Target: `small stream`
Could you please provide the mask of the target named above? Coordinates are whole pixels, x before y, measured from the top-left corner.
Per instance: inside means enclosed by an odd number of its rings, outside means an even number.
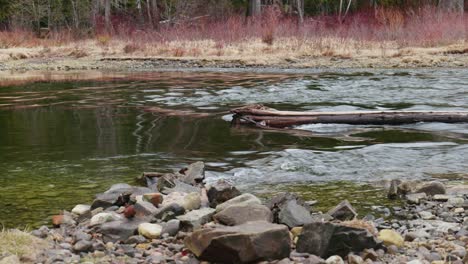
[[[252,103],[261,103],[277,109],[309,111],[408,110],[457,110],[468,111],[468,69],[378,70],[328,71],[278,73],[214,72],[153,72],[106,74],[98,80],[80,80],[63,77],[29,82],[9,83],[0,88],[0,223],[7,227],[37,226],[48,223],[50,216],[79,203],[90,203],[96,193],[104,191],[112,184],[120,182],[134,183],[134,177],[145,171],[171,171],[198,160],[206,161],[208,167],[207,182],[222,178],[231,181],[244,191],[254,192],[263,198],[277,192],[294,191],[309,200],[318,200],[317,210],[326,210],[343,199],[349,199],[364,215],[372,205],[392,205],[385,197],[380,182],[391,179],[424,179],[435,178],[455,184],[468,181],[468,124],[423,123],[400,126],[363,126],[323,124],[299,126],[294,134],[248,128],[231,128],[229,109]]]

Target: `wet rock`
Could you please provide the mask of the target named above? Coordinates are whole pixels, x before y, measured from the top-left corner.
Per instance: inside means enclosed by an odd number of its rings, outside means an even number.
[[[297,252],[303,252],[316,255],[325,258],[330,256],[337,255],[344,257],[352,252],[360,252],[365,249],[374,248],[380,248],[381,245],[369,231],[365,229],[351,227],[330,223],[316,222],[304,225],[302,232],[298,239],[296,248]]]
[[[123,220],[123,217],[120,215],[114,212],[104,212],[94,215],[91,219],[89,225],[92,226],[100,225],[107,222],[111,222],[114,221]]]
[[[427,195],[424,193],[415,193],[413,194],[407,194],[405,197],[408,203],[413,204],[420,204],[422,200],[423,200],[427,199]]]
[[[211,221],[213,216],[215,212],[215,209],[209,208],[204,208],[200,209],[191,211],[184,215],[178,216],[177,219],[180,220],[181,228],[184,230],[193,230],[201,227],[202,225]]]
[[[139,234],[147,238],[152,239],[159,238],[161,235],[162,229],[163,229],[161,225],[157,224],[146,223],[142,223],[138,226],[138,230]]]
[[[169,221],[163,225],[162,234],[169,234],[169,236],[175,236],[178,232],[180,229],[180,220],[174,219]]]
[[[241,195],[240,191],[235,187],[224,180],[220,180],[214,184],[210,186],[207,192],[208,199],[211,207],[215,208],[217,205],[225,202],[231,199],[240,195]]]
[[[262,204],[260,200],[255,196],[251,194],[247,193],[245,193],[229,200],[221,204],[219,204],[216,208],[216,212],[219,212],[232,205],[250,205],[257,204],[261,205]]]
[[[172,219],[174,219],[178,216],[182,215],[186,212],[185,208],[178,204],[174,203],[172,204],[166,205],[166,206],[162,208],[155,214],[154,218],[157,219],[161,219],[161,220],[166,222]]]
[[[273,217],[271,211],[265,206],[257,204],[251,205],[234,205],[230,206],[223,210],[215,214],[213,218],[218,222],[227,225],[231,226],[238,225],[251,221],[261,221],[272,222]]]
[[[109,241],[115,242],[118,241],[126,241],[127,239],[135,234],[141,221],[133,220],[120,220],[118,221],[114,221],[105,223],[100,226],[98,230],[103,236],[106,242]]]
[[[343,221],[347,220],[351,220],[355,218],[357,214],[355,210],[349,202],[350,201],[344,200],[334,208],[331,209],[327,214],[331,216],[335,219]]]
[[[386,246],[394,245],[398,247],[402,247],[404,244],[404,240],[402,236],[400,234],[393,230],[388,229],[384,229],[379,232],[378,240],[379,238]]]
[[[332,256],[328,258],[327,258],[325,262],[327,263],[325,264],[344,264],[344,263],[343,259],[339,256]]]
[[[158,207],[163,201],[163,197],[161,193],[148,193],[143,195],[143,201],[145,201],[151,203],[153,206]]]
[[[194,184],[201,183],[205,178],[205,166],[204,162],[199,161],[189,165],[188,168],[181,170],[180,173],[184,176],[180,179],[184,182],[190,184]]]
[[[86,205],[80,204],[74,207],[71,212],[77,215],[83,215],[90,214],[91,210],[91,206],[90,205]]]
[[[194,232],[184,240],[186,247],[196,255],[199,259],[212,262],[229,263],[246,263],[262,261],[280,260],[289,256],[291,248],[291,241],[289,236],[289,232],[286,226],[274,224],[262,221],[250,222],[239,226],[227,227],[222,226],[214,228],[201,229]]]
[[[88,252],[92,250],[92,241],[80,240],[73,246],[73,250],[78,253],[81,252]]]
[[[445,194],[446,192],[445,185],[442,183],[438,181],[430,181],[432,182],[428,182],[424,183],[416,189],[415,193],[424,193],[427,195],[431,196],[439,194]]]
[[[132,236],[128,238],[125,242],[125,244],[138,244],[145,243],[147,240],[144,236],[140,235],[134,235],[136,236]]]

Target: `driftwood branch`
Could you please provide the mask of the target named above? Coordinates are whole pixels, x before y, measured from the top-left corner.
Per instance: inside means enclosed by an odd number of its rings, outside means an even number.
[[[310,112],[288,111],[281,111],[261,105],[251,105],[231,110],[234,115],[233,123],[248,123],[263,127],[283,128],[306,124],[325,123],[351,124],[360,125],[364,124],[377,125],[397,125],[424,122],[433,122],[456,123],[468,122],[468,111],[369,111],[347,112]]]

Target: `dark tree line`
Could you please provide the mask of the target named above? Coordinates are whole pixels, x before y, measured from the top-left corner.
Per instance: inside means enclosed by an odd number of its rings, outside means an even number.
[[[379,7],[402,8],[415,8],[425,5],[431,5],[439,7],[443,10],[453,11],[462,13],[466,5],[465,0],[17,0],[13,1],[5,0],[0,0],[0,24],[5,28],[18,28],[39,31],[42,27],[51,30],[67,30],[86,32],[100,30],[112,31],[115,26],[124,23],[145,29],[151,28],[155,30],[158,26],[197,20],[201,18],[222,19],[234,14],[256,16],[262,14],[263,10],[273,6],[278,8],[283,14],[297,17],[299,23],[303,22],[305,16],[322,15],[333,15],[344,16],[349,12],[354,12]]]

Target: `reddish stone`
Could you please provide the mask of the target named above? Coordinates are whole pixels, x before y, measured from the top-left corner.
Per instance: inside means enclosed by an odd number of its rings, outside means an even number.
[[[136,212],[133,205],[129,205],[131,206],[126,207],[123,213],[126,218],[131,218],[135,216]]]
[[[56,215],[52,216],[52,223],[54,227],[58,227],[63,223],[64,219],[64,215]]]
[[[149,202],[153,204],[156,208],[157,207],[163,202],[163,195],[160,193],[147,193],[149,194],[144,194],[143,197],[144,200]]]

